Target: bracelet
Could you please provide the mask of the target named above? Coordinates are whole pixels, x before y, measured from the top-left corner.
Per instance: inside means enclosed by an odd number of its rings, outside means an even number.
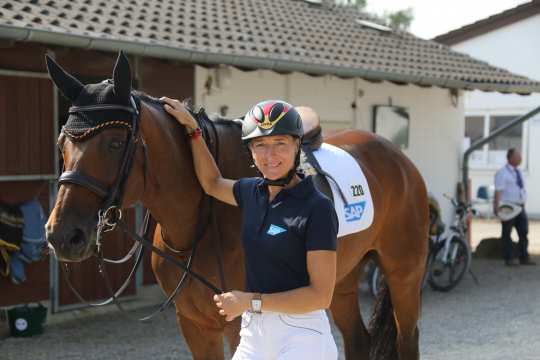
[[[198,127],[194,129],[194,130],[187,133],[188,137],[192,140],[194,140],[201,136],[202,134],[202,130]]]

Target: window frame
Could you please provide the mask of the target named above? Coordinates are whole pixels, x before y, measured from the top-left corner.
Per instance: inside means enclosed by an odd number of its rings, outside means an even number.
[[[483,123],[484,138],[490,134],[490,126],[492,117],[505,116],[511,116],[515,118],[522,116],[528,111],[516,109],[514,110],[475,111],[470,111],[465,113],[464,118],[464,132],[463,136],[465,139],[465,133],[467,118],[470,117],[482,117],[484,124]],[[475,150],[482,152],[481,160],[469,162],[471,170],[494,170],[498,169],[503,165],[489,162],[489,143],[483,146],[480,150]],[[521,124],[522,128],[522,142],[521,146],[522,160],[521,169],[526,173],[528,169],[529,127],[529,123],[527,121]]]

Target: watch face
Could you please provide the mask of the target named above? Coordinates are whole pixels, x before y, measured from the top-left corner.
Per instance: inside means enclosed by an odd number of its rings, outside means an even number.
[[[262,305],[262,301],[258,299],[253,299],[251,303],[252,307],[252,310],[256,312],[260,312],[261,310]]]

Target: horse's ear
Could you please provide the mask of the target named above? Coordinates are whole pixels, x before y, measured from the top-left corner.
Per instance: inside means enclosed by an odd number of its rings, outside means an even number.
[[[114,91],[116,96],[123,100],[128,100],[131,93],[131,71],[128,59],[127,58],[122,51],[120,51],[115,65],[113,73],[114,87]]]
[[[75,78],[69,74],[64,70],[48,55],[46,55],[46,64],[49,75],[52,80],[59,90],[69,99],[73,102],[79,95],[83,89],[84,85]]]

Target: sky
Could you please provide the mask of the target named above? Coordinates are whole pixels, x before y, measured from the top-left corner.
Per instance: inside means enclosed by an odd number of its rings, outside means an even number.
[[[528,0],[449,0],[443,1],[439,0],[367,0],[367,4],[366,11],[380,15],[387,11],[395,11],[410,7],[413,8],[414,19],[409,30],[413,34],[422,38],[429,39],[468,24],[527,2]]]

